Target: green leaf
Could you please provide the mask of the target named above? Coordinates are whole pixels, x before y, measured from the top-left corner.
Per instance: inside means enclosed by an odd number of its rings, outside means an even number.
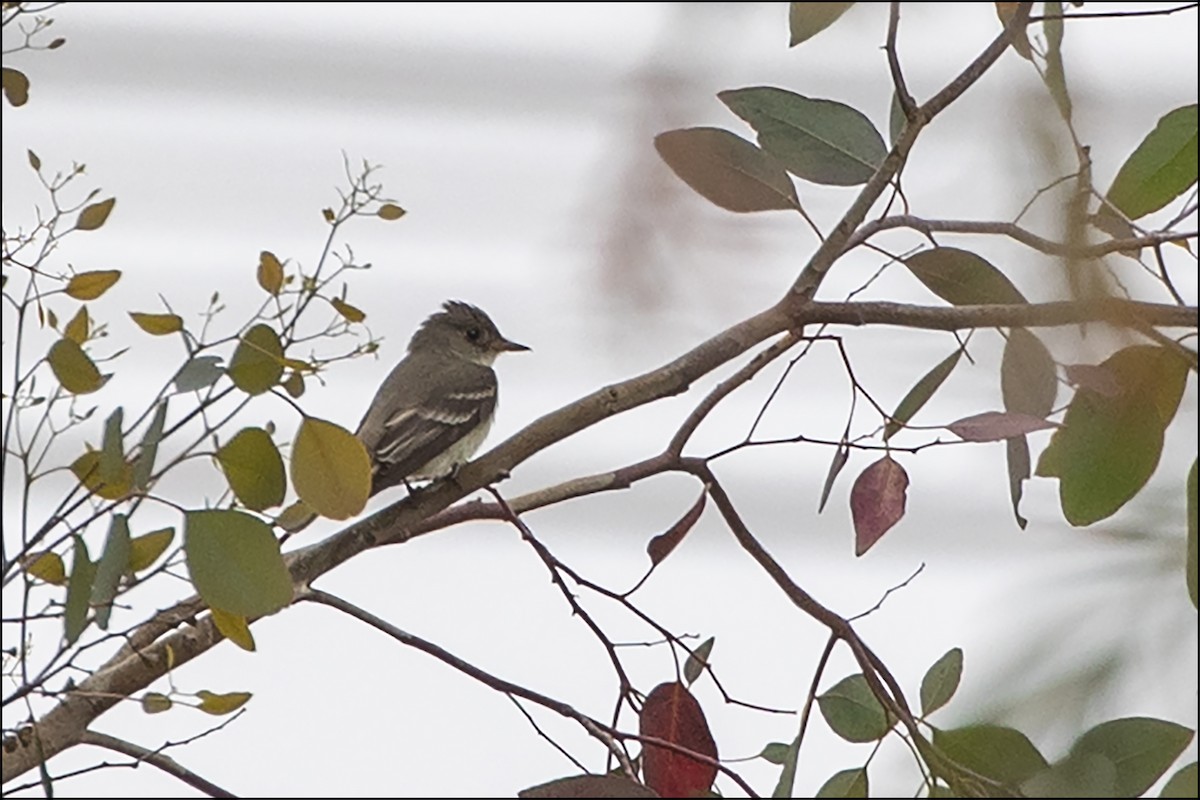
[[[851,7],[854,3],[840,2],[791,2],[789,6],[789,24],[790,36],[789,47],[793,47],[807,40],[831,25]]]
[[[1071,750],[1071,755],[1093,754],[1107,758],[1116,768],[1116,797],[1137,797],[1147,791],[1165,772],[1192,740],[1195,732],[1185,727],[1168,721],[1143,717],[1132,717],[1101,723],[1080,736]]]
[[[146,692],[141,699],[141,705],[144,713],[149,714],[161,713],[170,710],[174,704],[169,696],[156,692]]]
[[[112,603],[117,594],[121,580],[128,570],[131,550],[130,536],[127,517],[119,513],[113,516],[103,553],[97,565],[89,603],[94,607],[96,624],[103,630],[107,630],[112,610]]]
[[[669,131],[658,135],[654,141],[657,152],[675,174],[697,193],[721,208],[736,212],[795,209],[799,204],[792,180],[777,161],[755,145],[728,131],[709,126]]]
[[[129,496],[133,490],[133,467],[126,462],[117,479],[111,482],[102,481],[99,476],[99,463],[101,455],[98,451],[89,450],[70,464],[70,470],[88,490],[105,499],[112,500],[122,500]]]
[[[1023,494],[1023,482],[1031,477],[1031,458],[1027,438],[1020,435],[1006,440],[1006,458],[1009,481],[1010,497],[1014,515],[1019,526],[1023,531],[1027,526],[1028,520],[1020,514],[1020,504]]]
[[[121,272],[117,270],[104,270],[102,271],[92,271],[76,274],[69,281],[65,289],[67,295],[77,300],[84,301],[95,300],[101,296],[121,278]]]
[[[180,316],[173,314],[158,314],[134,312],[128,312],[131,318],[144,332],[157,336],[169,335],[183,330],[183,321]]]
[[[185,514],[185,551],[192,582],[205,603],[233,614],[256,618],[273,613],[291,603],[293,593],[290,577],[281,556],[278,543],[265,523],[250,514],[233,510],[195,510]]]
[[[123,407],[119,407],[110,414],[105,423],[101,450],[97,467],[97,477],[101,482],[109,484],[115,483],[123,478],[127,465],[125,459],[122,429],[123,417]]]
[[[972,252],[950,247],[937,247],[916,254],[905,260],[905,265],[925,286],[942,299],[955,305],[977,305],[1026,303],[1025,298],[1006,276],[986,260]]]
[[[1048,417],[1054,407],[1057,394],[1057,374],[1054,360],[1038,337],[1024,328],[1012,328],[1003,353],[1001,369],[1002,393],[1006,410],[1042,418]]]
[[[68,338],[63,338],[54,343],[46,357],[56,378],[65,390],[73,394],[86,394],[96,391],[104,385],[105,380],[91,359],[76,342]]]
[[[870,690],[865,678],[861,673],[846,677],[817,698],[820,711],[834,733],[848,741],[858,743],[876,741],[882,738],[892,726],[892,720]]]
[[[685,663],[684,670],[685,683],[689,686],[699,678],[704,668],[709,662],[709,658],[715,642],[715,637],[710,637],[690,653]]]
[[[1197,762],[1193,761],[1176,772],[1163,788],[1160,797],[1165,798],[1197,798],[1198,768]]]
[[[249,509],[259,511],[283,503],[286,491],[286,477],[283,461],[270,435],[263,428],[247,427],[240,431],[216,453],[216,459],[221,466],[232,490],[240,502]]]
[[[773,764],[781,765],[786,762],[790,745],[786,743],[778,742],[774,742],[766,745],[758,757]]]
[[[1022,796],[1034,798],[1102,798],[1115,797],[1117,772],[1112,762],[1100,755],[1086,753],[1069,756],[1045,770],[1037,773],[1020,785]]]
[[[759,145],[781,162],[786,169],[799,177],[820,184],[846,186],[866,183],[886,157],[887,149],[881,136],[866,116],[849,106],[830,100],[812,99],[775,87],[752,87],[718,93],[718,98],[757,131]]]
[[[1197,530],[1197,461],[1195,458],[1187,479],[1186,498],[1188,535],[1186,553],[1186,562],[1185,569],[1188,592],[1193,605],[1197,607],[1198,557]]]
[[[75,226],[75,230],[88,231],[98,229],[105,224],[115,205],[116,198],[110,198],[87,206],[79,214]],[[76,298],[80,299],[92,299],[90,298]]]
[[[934,730],[933,744],[959,764],[992,779],[1013,785],[1017,785],[1048,767],[1048,763],[1023,733],[1008,727],[983,724],[948,730]]]
[[[1065,516],[1072,525],[1085,526],[1111,516],[1140,491],[1155,470],[1161,454],[1165,429],[1177,410],[1187,378],[1187,363],[1166,349],[1151,345],[1136,345],[1117,352],[1100,365],[1113,378],[1120,391],[1110,396],[1088,388],[1079,387],[1066,413],[1062,427],[1055,432],[1038,462],[1037,475],[1060,478],[1059,499]]]
[[[64,611],[65,640],[68,646],[75,643],[87,626],[92,587],[96,572],[96,566],[90,559],[86,544],[82,537],[73,534],[74,546],[72,568],[69,579]]]
[[[1061,48],[1064,31],[1064,21],[1061,17],[1063,10],[1061,2],[1046,2],[1044,8],[1046,17],[1043,26],[1048,44],[1044,80],[1051,95],[1064,119],[1070,120],[1072,113],[1072,105],[1067,88]]]
[[[371,482],[371,466],[369,457],[360,441],[341,426],[321,419],[306,417],[298,430],[291,454],[292,481],[298,495],[312,510],[325,517],[337,520],[347,519],[361,513],[370,494]]]
[[[886,423],[884,431],[885,442],[898,431],[923,407],[949,376],[954,369],[963,352],[961,348],[955,351],[932,368],[913,386],[896,407],[891,419]]]
[[[893,91],[892,97],[889,110],[889,141],[893,146],[903,131],[907,123],[907,119],[897,93]]]
[[[129,563],[129,570],[136,573],[150,567],[162,554],[173,540],[175,533],[174,528],[169,527],[161,529],[136,537],[131,541]]]
[[[249,329],[244,335],[234,353],[227,371],[228,375],[236,386],[252,396],[264,393],[274,387],[278,382],[283,372],[283,350],[278,337],[274,330],[265,324],[258,324]]]
[[[867,773],[865,768],[854,768],[840,771],[831,776],[816,793],[815,798],[869,798],[869,785]]]
[[[214,355],[204,355],[194,357],[184,364],[174,378],[176,389],[181,392],[196,391],[210,386],[218,380],[224,372],[221,366],[221,357]]]
[[[1176,109],[1163,116],[1121,167],[1107,195],[1109,201],[1132,221],[1162,208],[1197,182],[1197,104],[1190,104]]]
[[[923,717],[944,706],[952,698],[960,683],[963,663],[963,651],[956,647],[948,651],[932,665],[923,678],[920,690],[920,698]]]
[[[772,798],[791,798],[793,794],[794,784],[800,741],[798,736],[788,747],[783,759],[780,775],[772,792]]]
[[[168,401],[164,398],[158,402],[154,415],[140,443],[137,457],[133,465],[133,485],[140,490],[144,490],[148,488],[153,471],[158,446],[161,441],[164,428]]]

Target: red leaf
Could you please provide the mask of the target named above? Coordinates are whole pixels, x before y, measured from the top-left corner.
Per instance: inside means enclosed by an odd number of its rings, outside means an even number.
[[[1078,388],[1089,389],[1105,397],[1113,398],[1119,396],[1122,391],[1121,386],[1113,372],[1104,365],[1080,364],[1074,364],[1064,367],[1065,377],[1069,383]]]
[[[640,716],[640,734],[670,742],[717,760],[717,749],[701,707],[683,684],[673,682],[660,684],[648,695]],[[645,784],[663,797],[695,797],[705,795],[711,787],[717,772],[716,765],[699,761],[681,753],[651,744],[645,744],[642,756]]]
[[[1056,423],[1032,415],[1015,412],[997,412],[993,411],[974,415],[955,421],[945,427],[965,441],[978,442],[998,441],[1024,435],[1036,431],[1059,427]]]
[[[888,455],[863,470],[851,489],[850,502],[856,540],[856,555],[861,556],[893,526],[904,516],[906,502],[906,492],[909,480],[905,470]]]
[[[647,552],[655,566],[668,556],[682,540],[698,520],[705,506],[706,498],[706,492],[702,492],[688,512],[665,532],[654,537],[647,545]]]

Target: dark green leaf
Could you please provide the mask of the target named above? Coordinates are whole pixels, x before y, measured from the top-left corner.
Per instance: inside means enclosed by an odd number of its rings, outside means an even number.
[[[276,386],[283,372],[283,350],[278,337],[274,330],[265,324],[258,324],[249,329],[243,336],[231,359],[227,373],[236,386],[251,395],[261,394]]]
[[[749,123],[757,133],[760,146],[780,161],[789,172],[814,183],[846,186],[866,183],[884,159],[888,151],[882,138],[866,116],[849,106],[834,101],[808,98],[785,90],[772,87],[751,87],[744,89],[720,92],[718,96],[734,113]]]
[[[164,428],[168,401],[164,398],[157,404],[154,416],[141,441],[137,458],[133,467],[133,474],[134,486],[141,491],[148,488],[156,457],[158,445],[161,441]]]
[[[668,131],[655,137],[655,147],[660,156],[677,176],[699,194],[721,208],[736,212],[796,209],[799,204],[792,180],[780,164],[758,147],[730,132],[717,128],[704,127]]]
[[[1045,760],[1024,734],[1012,728],[993,725],[976,725],[956,729],[934,731],[933,743],[954,761],[991,779],[1014,785],[1018,785],[1049,766]]]
[[[1173,775],[1161,792],[1160,797],[1165,798],[1196,798],[1198,790],[1198,763],[1194,761],[1180,769]]]
[[[880,740],[891,729],[892,722],[883,707],[875,697],[862,674],[854,674],[840,681],[836,685],[817,697],[819,708],[826,721],[837,735],[848,741],[858,743]]]
[[[119,407],[110,414],[105,423],[101,449],[96,474],[98,479],[102,482],[111,484],[121,480],[126,466],[122,431],[123,415],[123,407]]]
[[[64,614],[65,638],[68,646],[73,644],[87,627],[92,589],[96,571],[96,566],[90,559],[86,544],[81,536],[73,535],[74,544],[72,568],[68,583]]]
[[[963,663],[963,651],[957,647],[948,651],[932,665],[923,678],[920,690],[922,715],[926,716],[945,705],[953,696],[959,686]]]
[[[782,763],[783,768],[772,792],[772,798],[789,798],[793,797],[794,782],[800,741],[798,737],[788,747],[787,751],[784,755]]]
[[[1147,791],[1152,784],[1158,780],[1192,740],[1195,732],[1179,724],[1152,718],[1132,717],[1101,723],[1083,734],[1072,747],[1071,755],[1094,754],[1108,759],[1116,769],[1116,797],[1137,797]]]
[[[960,348],[944,359],[927,372],[909,391],[897,406],[890,420],[885,424],[884,439],[886,441],[906,424],[928,401],[953,371],[963,352]]]
[[[1022,436],[1006,439],[1006,451],[1011,501],[1013,512],[1019,526],[1023,531],[1027,526],[1028,520],[1020,514],[1020,504],[1023,494],[1023,482],[1031,476],[1031,457],[1026,437]]]
[[[187,512],[185,518],[185,550],[189,572],[196,590],[207,604],[231,613],[249,617],[256,617],[274,613],[292,601],[291,580],[280,553],[279,546],[267,525],[258,518],[243,512],[231,510],[198,510]]]
[[[174,381],[177,390],[181,392],[197,391],[206,388],[216,382],[225,373],[221,365],[221,357],[214,355],[202,355],[193,358],[186,362],[176,375]]]
[[[955,305],[1013,304],[1026,302],[1025,298],[1006,276],[986,260],[972,252],[950,247],[937,247],[913,255],[904,262],[908,268],[925,286],[942,299]]]
[[[765,746],[759,757],[773,764],[781,765],[786,762],[790,745],[782,742],[773,742]]]
[[[690,686],[700,677],[704,668],[709,662],[709,658],[715,642],[715,637],[710,637],[688,655],[684,668],[685,683]]]
[[[130,535],[127,517],[119,513],[113,516],[103,553],[97,565],[89,603],[94,607],[96,624],[103,630],[107,630],[112,610],[112,603],[117,594],[121,580],[129,569],[131,548]]]
[[[818,798],[869,798],[869,785],[867,773],[865,768],[843,770],[836,773],[825,782],[814,796]]]
[[[249,509],[259,511],[283,503],[286,491],[286,479],[284,463],[271,437],[265,430],[255,427],[247,427],[238,432],[234,437],[217,451],[216,458],[225,474],[230,486],[238,500]]]
[[[1136,220],[1163,207],[1197,182],[1197,104],[1192,104],[1175,109],[1161,118],[1153,131],[1144,139],[1121,167],[1107,195],[1109,201],[1130,219]]]
[[[1020,785],[1023,796],[1034,798],[1106,798],[1116,796],[1117,770],[1109,760],[1100,755],[1084,753],[1070,756],[1031,777]]]
[[[819,504],[818,513],[822,513],[835,481],[849,459],[849,448],[847,443],[843,441],[836,449],[830,464],[822,490]]]
[[[907,123],[905,114],[897,93],[893,91],[889,112],[889,142],[894,146]]]

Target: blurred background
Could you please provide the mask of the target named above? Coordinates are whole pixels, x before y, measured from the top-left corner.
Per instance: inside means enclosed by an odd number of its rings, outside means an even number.
[[[654,368],[780,298],[816,245],[798,215],[725,213],[691,192],[656,157],[652,136],[668,129],[712,124],[753,136],[714,96],[719,90],[769,84],[854,105],[885,131],[892,88],[883,51],[887,7],[861,3],[813,40],[788,50],[787,4],[104,4],[53,8],[62,49],[13,59],[32,81],[29,105],[3,109],[4,225],[30,225],[42,196],[24,153],[32,148],[51,172],[77,161],[118,205],[102,231],[69,240],[54,265],[123,270],[123,281],[90,308],[110,325],[111,349],[134,345],[95,402],[137,409],[183,361],[179,342],[143,336],[124,311],[164,311],[160,298],[195,325],[216,288],[228,309],[214,325],[236,325],[262,301],[254,274],[261,249],[312,270],[327,232],[319,210],[336,205],[347,162],[380,164],[387,193],[410,213],[398,223],[364,220],[346,229],[355,260],[373,267],[349,276],[347,296],[383,343],[377,356],[337,366],[301,400],[306,412],[353,428],[417,324],[448,298],[474,302],[533,353],[500,359],[501,404],[489,447],[543,414],[601,386]],[[911,476],[907,517],[866,556],[855,559],[847,498],[852,479],[875,458],[854,452],[823,516],[815,512],[831,450],[807,444],[749,449],[715,465],[747,523],[804,588],[844,616],[865,610],[924,563],[924,572],[858,626],[913,699],[925,670],[951,646],[966,651],[961,692],[933,721],[945,727],[988,718],[1020,727],[1052,761],[1083,728],[1113,717],[1148,714],[1196,727],[1197,630],[1182,578],[1185,473],[1195,455],[1196,385],[1192,379],[1150,486],[1108,522],[1072,530],[1058,511],[1055,481],[1027,482],[1022,532],[1012,519],[1002,445],[962,445],[897,456]],[[241,795],[502,795],[576,771],[505,698],[329,609],[302,605],[255,624],[256,655],[224,643],[174,675],[181,690],[253,691],[249,712],[221,732],[168,752],[186,766]],[[511,526],[476,523],[362,555],[316,583],[496,674],[607,717],[616,691],[608,661]],[[736,699],[795,710],[802,705],[826,632],[786,603],[711,510],[635,599],[671,630],[716,637],[713,666]],[[1038,189],[1075,170],[1068,138],[1032,66],[1011,52],[923,135],[904,173],[912,213],[931,218],[1012,220]],[[1197,98],[1195,11],[1175,16],[1075,21],[1067,26],[1064,54],[1079,136],[1090,149],[1100,189],[1163,114]],[[683,514],[700,489],[691,478],[672,476],[530,514],[526,521],[555,554],[592,580],[624,590],[645,572],[645,543]],[[606,421],[533,457],[502,488],[510,496],[656,454],[700,397],[744,358],[682,394]],[[903,7],[899,53],[918,101],[939,90],[999,31],[991,4],[914,4]],[[766,415],[760,435],[839,438],[851,393],[836,348],[825,343],[796,366]],[[887,409],[956,345],[950,335],[881,329],[842,332],[859,379]],[[966,361],[913,422],[934,426],[999,406],[1000,335],[981,330]],[[793,739],[797,718],[725,705],[707,678],[696,685],[723,758],[753,757],[769,742]],[[988,256],[1034,301],[1064,297],[1061,263],[1005,242],[947,235],[940,240]],[[785,358],[727,400],[698,432],[688,452],[704,454],[740,441],[786,365]],[[183,709],[151,717],[130,702],[101,717],[95,729],[153,747],[207,730],[213,718]],[[150,768],[96,771],[56,786],[62,795],[188,796],[191,789]],[[812,794],[833,771],[863,765],[871,748],[842,743],[816,718],[800,756],[796,794]],[[1059,362],[1098,362],[1130,337],[1096,327],[1044,335]],[[891,738],[871,764],[873,794],[914,794],[920,781],[902,745]],[[884,265],[883,256],[860,249],[838,263],[821,297],[841,300]],[[799,184],[801,203],[824,230],[837,221],[857,190]],[[643,692],[676,674],[665,648],[622,649]],[[902,270],[890,267],[861,298],[940,303]],[[543,729],[597,771],[605,764],[599,747],[564,721],[534,710]],[[658,638],[617,608],[583,598],[616,641],[643,642]],[[240,422],[295,430],[296,412],[264,395]],[[222,491],[218,472],[199,462],[176,478],[198,504]],[[1164,295],[1135,262],[1114,257],[1111,267],[1135,296],[1164,302]],[[141,608],[167,606],[183,588],[166,580],[130,596]],[[779,769],[760,760],[733,766],[763,794],[772,789]],[[1024,218],[1028,226],[1054,239],[1061,225],[1052,199]],[[101,415],[60,443],[63,457],[99,440]],[[111,756],[77,748],[52,762],[56,774]],[[1174,275],[1182,295],[1196,303],[1195,261]],[[839,650],[821,688],[858,670]],[[180,522],[172,511],[148,509],[139,531]],[[293,541],[306,546],[339,528],[319,522]],[[881,239],[898,252],[921,243],[900,232]],[[914,430],[896,441],[916,445],[937,435]],[[855,433],[878,425],[859,405]],[[1032,436],[1034,459],[1049,437]]]

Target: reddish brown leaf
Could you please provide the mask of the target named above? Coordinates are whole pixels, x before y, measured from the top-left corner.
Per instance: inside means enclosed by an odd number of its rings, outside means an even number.
[[[654,537],[647,546],[647,552],[651,559],[652,565],[656,566],[669,555],[687,534],[698,520],[705,506],[706,498],[706,492],[702,492],[691,508],[675,523],[665,532]]]
[[[639,734],[670,742],[716,760],[717,749],[701,707],[683,684],[674,682],[660,684],[648,695],[640,716]],[[716,766],[660,746],[645,744],[642,757],[645,783],[662,797],[696,797],[705,795],[711,787],[717,772]]]
[[[979,442],[998,441],[1024,435],[1036,431],[1059,427],[1056,423],[1033,415],[1014,412],[1000,412],[990,411],[963,418],[947,425],[947,429],[965,441]]]
[[[850,502],[856,540],[856,555],[861,556],[893,526],[904,516],[906,503],[906,492],[909,480],[905,470],[888,455],[863,470],[851,490]]]
[[[1113,372],[1103,365],[1081,364],[1075,364],[1064,367],[1065,377],[1069,383],[1077,388],[1089,389],[1105,397],[1114,398],[1121,394],[1121,386]]]

